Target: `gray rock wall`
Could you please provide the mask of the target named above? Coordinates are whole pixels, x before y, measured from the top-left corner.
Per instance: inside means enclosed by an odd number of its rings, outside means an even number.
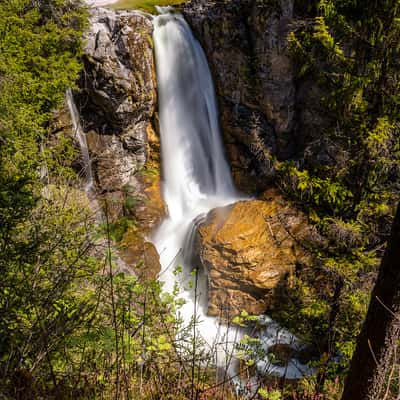
[[[99,8],[91,10],[90,27],[85,37],[84,60],[84,69],[79,83],[80,89],[75,95],[82,121],[83,128],[86,134],[97,187],[99,195],[109,199],[114,217],[117,218],[128,211],[123,209],[126,196],[147,202],[145,181],[141,175],[142,168],[154,157],[158,159],[158,155],[151,154],[149,142],[155,137],[155,117],[157,101],[155,69],[153,51],[152,32],[153,28],[151,18],[135,11],[120,12]]]

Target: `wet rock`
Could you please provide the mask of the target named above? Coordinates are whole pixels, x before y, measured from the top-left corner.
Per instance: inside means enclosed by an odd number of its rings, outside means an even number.
[[[274,190],[270,190],[265,196],[266,200],[256,200],[242,201],[230,206],[212,210],[198,229],[197,247],[202,266],[207,271],[209,286],[209,306],[208,311],[210,315],[220,315],[231,318],[244,310],[251,314],[260,314],[266,312],[269,306],[273,304],[275,291],[281,285],[290,285],[290,279],[297,263],[310,263],[310,257],[301,245],[302,241],[309,233],[306,217],[294,209]]]

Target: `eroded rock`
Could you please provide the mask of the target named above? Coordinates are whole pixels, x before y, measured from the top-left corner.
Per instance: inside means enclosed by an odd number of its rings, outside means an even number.
[[[142,274],[146,277],[154,277],[159,269],[158,256],[151,244],[146,241],[146,235],[159,224],[165,213],[165,207],[160,191],[159,139],[157,134],[156,111],[157,100],[155,70],[152,37],[152,20],[144,14],[134,11],[115,11],[107,9],[97,8],[91,10],[89,29],[85,36],[85,43],[83,59],[84,67],[79,84],[79,90],[74,91],[73,96],[89,152],[94,183],[91,195],[97,199],[96,204],[101,205],[103,213],[107,212],[108,221],[116,226],[121,225],[128,219],[136,226],[135,235],[128,231],[121,242],[121,254],[126,262],[133,267],[141,265],[145,259],[150,268]],[[79,150],[79,144],[72,130],[72,125],[68,110],[64,106],[55,117],[52,129],[54,134],[61,134],[70,136]],[[73,164],[78,172],[84,167],[79,157]]]
[[[155,69],[152,38],[153,25],[150,18],[144,14],[134,11],[125,11],[119,12],[103,9],[94,9],[90,18],[90,29],[86,36],[86,42],[84,58],[85,69],[80,82],[81,90],[75,97],[80,106],[80,111],[92,161],[98,192],[104,199],[114,199],[113,210],[113,218],[126,216],[143,221],[143,215],[149,216],[144,227],[145,233],[159,223],[165,211],[158,185],[160,166],[155,160],[159,160],[159,147],[151,145],[156,142],[156,106],[157,102]],[[154,179],[148,179],[145,172],[151,168]],[[147,211],[147,205],[151,211]]]
[[[81,81],[81,87],[85,95],[81,100],[82,110],[87,124],[93,124],[101,131],[105,133],[116,133],[121,130],[142,121],[150,120],[153,116],[156,102],[156,90],[152,38],[152,21],[143,14],[134,11],[118,12],[99,8],[93,10],[90,20],[90,29],[86,36],[86,45],[84,51],[85,73]]]

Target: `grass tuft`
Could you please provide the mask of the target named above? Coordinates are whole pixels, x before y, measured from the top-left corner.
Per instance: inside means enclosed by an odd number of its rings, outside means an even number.
[[[110,6],[114,9],[138,9],[147,12],[152,13],[156,13],[155,6],[161,6],[176,5],[184,3],[187,0],[118,0],[120,1]]]

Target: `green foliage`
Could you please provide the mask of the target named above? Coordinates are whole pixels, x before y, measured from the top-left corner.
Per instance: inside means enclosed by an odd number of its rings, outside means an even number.
[[[156,13],[155,6],[164,6],[179,5],[185,2],[187,0],[120,0],[111,6],[116,9],[139,9],[151,13]]]
[[[102,234],[102,236],[107,237],[107,235],[115,242],[120,243],[123,238],[124,234],[128,231],[129,228],[135,226],[135,222],[131,218],[127,217],[120,217],[115,222],[111,222],[107,225],[108,224],[104,223],[100,226],[100,230]]]
[[[282,396],[281,392],[277,390],[269,391],[263,388],[259,388],[261,389],[258,389],[258,393],[262,399],[271,400],[282,400]]]
[[[278,164],[278,171],[282,180],[283,188],[302,203],[308,207],[310,211],[315,210],[321,211],[327,214],[345,214],[347,210],[351,205],[351,200],[353,196],[352,192],[339,182],[329,177],[323,178],[313,175],[307,170],[300,171],[290,162]]]
[[[350,287],[345,288],[340,300],[340,311],[338,314],[335,326],[334,335],[337,347],[343,357],[342,364],[346,366],[350,361],[355,349],[355,344],[359,330],[361,329],[361,323],[366,314],[369,302],[369,295],[365,291],[358,289],[355,290]]]
[[[243,310],[239,315],[234,317],[232,321],[232,323],[243,327],[247,326],[248,323],[254,321],[252,322],[257,321],[258,317],[256,316],[250,315],[245,311]]]
[[[10,2],[3,2],[0,6],[0,14],[2,21],[0,28],[0,83],[1,87],[0,104],[1,129],[3,134],[10,136],[12,132],[16,132],[20,135],[19,139],[26,139],[33,130],[40,134],[53,109],[63,101],[65,90],[72,85],[80,69],[77,59],[80,51],[82,32],[84,25],[83,13],[77,8],[77,2],[43,1],[32,3],[27,0],[17,0]]]
[[[311,18],[297,26],[288,38],[291,53],[296,66],[298,81],[316,85],[320,100],[319,114],[323,115],[326,123],[319,142],[308,147],[303,158],[294,162],[276,162],[280,187],[302,208],[307,212],[318,233],[317,238],[305,244],[314,257],[316,266],[314,270],[302,270],[286,294],[290,301],[275,313],[279,319],[287,320],[288,324],[327,352],[339,352],[342,356],[341,367],[346,366],[351,357],[357,335],[366,312],[373,273],[379,264],[392,220],[395,206],[399,200],[400,160],[399,110],[400,96],[400,2],[396,0],[377,2],[319,0]],[[333,161],[316,159],[321,152]]]
[[[74,152],[68,140],[61,138],[53,148],[47,147],[47,130],[52,111],[62,103],[66,89],[74,84],[80,69],[79,60],[82,32],[86,22],[78,2],[13,0],[0,3],[0,134],[1,155],[0,166],[0,271],[2,278],[0,284],[0,385],[10,388],[9,397],[15,397],[20,387],[13,381],[23,374],[27,383],[35,379],[46,381],[58,356],[62,352],[69,335],[86,324],[92,316],[93,302],[91,291],[83,291],[99,264],[89,255],[87,222],[91,216],[82,202],[84,197],[81,193],[66,186],[74,176],[69,165]],[[41,181],[43,177],[55,184],[44,187]]]
[[[336,43],[334,38],[329,31],[324,18],[321,16],[315,17],[315,24],[313,36],[313,39],[320,43],[321,47],[325,50],[326,55],[326,59],[330,59],[340,61],[344,59],[343,51],[340,46]]]

